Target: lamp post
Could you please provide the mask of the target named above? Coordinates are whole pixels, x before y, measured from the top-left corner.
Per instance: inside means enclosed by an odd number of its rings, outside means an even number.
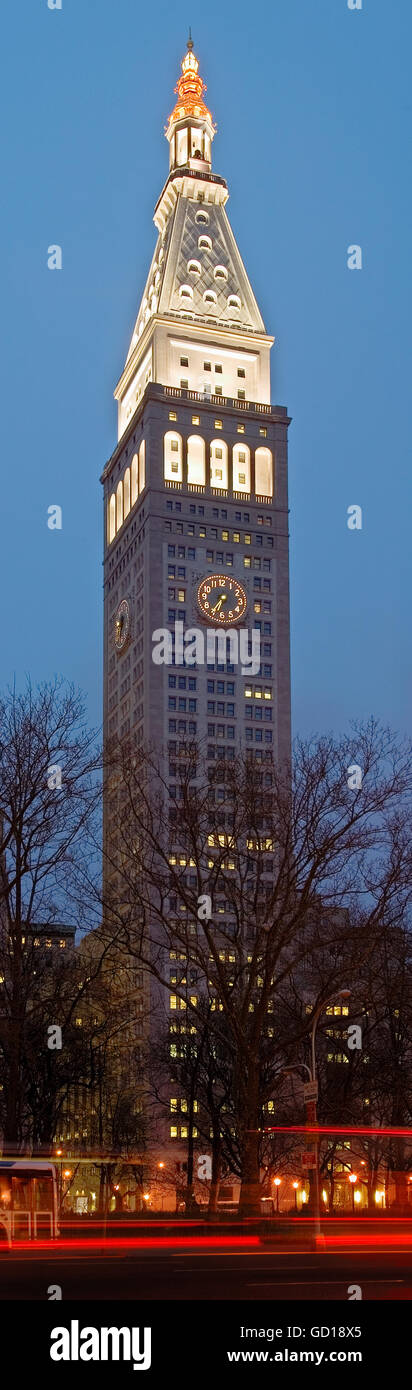
[[[279,1190],[282,1180],[278,1177],[274,1179],[274,1184],[276,1188],[276,1213],[279,1214]]]
[[[322,1012],[330,1004],[339,999],[349,999],[351,990],[341,989],[325,1000],[318,1006],[313,1019],[311,1034],[311,1083],[317,1083],[316,1070],[316,1055],[315,1046],[317,1025]],[[320,1235],[320,1195],[319,1172],[319,1140],[316,1134],[314,1147],[315,1157],[315,1166],[314,1170],[315,1178],[315,1241]],[[317,1126],[317,1100],[306,1102],[307,1124]]]
[[[297,1197],[299,1185],[299,1181],[294,1181],[292,1185],[294,1190],[295,1202],[295,1211],[297,1212],[298,1208],[297,1203]]]
[[[349,1182],[351,1183],[352,1195],[352,1213],[354,1216],[355,1208],[355,1186],[358,1180],[357,1174],[350,1173],[349,1178]]]

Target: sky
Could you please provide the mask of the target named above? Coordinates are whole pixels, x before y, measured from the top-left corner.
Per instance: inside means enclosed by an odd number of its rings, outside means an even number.
[[[140,0],[62,0],[62,9],[50,10],[46,0],[5,0],[2,12],[1,232],[2,326],[1,339],[2,452],[0,590],[3,598],[0,688],[30,673],[34,683],[60,674],[84,689],[90,723],[100,725],[102,697],[102,505],[100,475],[117,442],[114,388],[122,370],[155,243],[153,211],[169,169],[164,127],[171,110],[190,23],[217,130],[213,169],[229,181],[228,213],[268,331],[277,338],[272,353],[272,401],[289,408],[292,684],[294,733],[346,730],[349,722],[374,715],[401,732],[410,731],[411,653],[411,253],[411,128],[410,57],[412,14],[411,0],[363,0],[361,11],[348,9],[348,0],[271,0],[252,7],[248,0],[145,4]],[[62,246],[62,271],[48,270],[47,248]],[[48,506],[62,506],[62,530],[47,529]],[[348,246],[362,247],[362,270],[348,270]],[[362,530],[348,529],[348,506],[362,506]]]

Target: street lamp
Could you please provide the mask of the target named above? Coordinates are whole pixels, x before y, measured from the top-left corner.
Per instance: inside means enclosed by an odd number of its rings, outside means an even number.
[[[279,1190],[281,1183],[282,1179],[278,1177],[273,1180],[276,1187],[276,1212],[279,1213]]]
[[[299,1186],[299,1182],[298,1181],[294,1181],[292,1185],[294,1190],[295,1198],[295,1211],[297,1212],[298,1209],[297,1204],[297,1195]]]
[[[359,1199],[358,1194],[355,1194],[355,1186],[358,1180],[358,1178],[356,1174],[351,1173],[349,1176],[349,1181],[352,1186],[352,1209],[353,1215],[355,1208],[355,1196],[358,1201]]]

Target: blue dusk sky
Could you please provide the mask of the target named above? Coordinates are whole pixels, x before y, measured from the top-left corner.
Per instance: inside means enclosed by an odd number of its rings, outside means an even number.
[[[208,5],[122,0],[62,0],[62,10],[49,10],[46,0],[5,0],[2,12],[2,329],[1,338],[2,456],[0,583],[3,602],[0,687],[29,673],[35,682],[60,673],[85,689],[90,722],[100,724],[102,687],[102,511],[100,474],[117,441],[113,390],[123,367],[156,236],[151,217],[169,168],[164,126],[171,109],[190,23],[217,130],[213,168],[230,183],[228,213],[268,330],[277,337],[272,356],[272,400],[289,408],[292,679],[294,731],[345,730],[349,720],[375,715],[401,731],[410,729],[411,649],[411,144],[410,58],[412,23],[411,0],[363,0],[362,11],[350,11],[346,0],[273,0],[252,7],[249,0],[209,0]],[[62,273],[47,270],[47,247],[57,242],[63,249]],[[347,528],[347,508],[354,503],[363,507],[363,530]],[[363,271],[347,270],[347,247],[362,245]],[[47,507],[63,506],[63,531],[47,529]]]

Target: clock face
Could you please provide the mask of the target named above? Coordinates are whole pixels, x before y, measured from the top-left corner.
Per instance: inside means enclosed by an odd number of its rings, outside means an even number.
[[[198,588],[197,599],[198,605],[203,616],[215,624],[232,625],[240,621],[246,612],[247,604],[247,595],[242,585],[233,577],[221,574],[214,574],[204,578]]]
[[[128,640],[130,633],[131,622],[130,611],[128,600],[124,598],[119,605],[115,617],[115,644],[116,650],[120,653],[124,648]]]

